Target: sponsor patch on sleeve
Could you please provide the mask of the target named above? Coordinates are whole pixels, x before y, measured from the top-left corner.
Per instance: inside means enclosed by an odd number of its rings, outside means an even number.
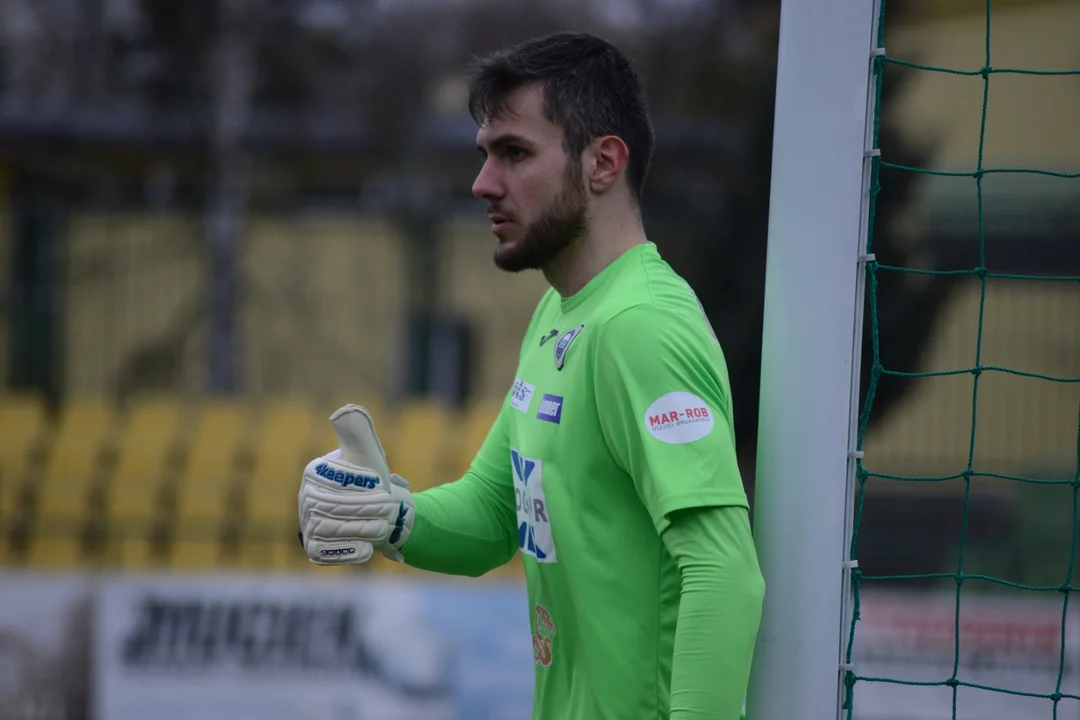
[[[686,444],[706,437],[714,427],[714,414],[702,399],[691,393],[679,391],[665,394],[653,402],[646,411],[643,419],[645,428],[655,438],[663,442],[673,444]]]

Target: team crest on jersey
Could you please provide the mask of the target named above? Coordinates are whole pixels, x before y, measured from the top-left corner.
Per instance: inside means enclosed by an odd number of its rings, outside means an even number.
[[[566,355],[572,343],[583,329],[584,325],[580,325],[562,334],[559,338],[554,349],[554,355],[556,368],[561,371],[564,364]]]

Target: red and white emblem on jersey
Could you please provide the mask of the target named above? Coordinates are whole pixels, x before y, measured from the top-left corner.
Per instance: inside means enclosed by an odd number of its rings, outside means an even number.
[[[552,642],[556,632],[556,627],[549,612],[544,606],[537,604],[535,608],[535,628],[532,638],[535,662],[542,667],[549,667],[552,661]]]
[[[679,391],[665,394],[652,403],[646,411],[643,419],[646,430],[654,437],[663,442],[673,444],[686,444],[703,438],[711,432],[715,424],[713,413],[701,398],[691,393]]]

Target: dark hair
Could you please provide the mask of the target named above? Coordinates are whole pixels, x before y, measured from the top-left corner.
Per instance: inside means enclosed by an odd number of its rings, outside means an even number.
[[[631,191],[640,205],[655,143],[643,82],[627,58],[611,43],[589,34],[560,32],[529,40],[480,59],[472,66],[469,76],[469,111],[476,123],[481,124],[504,113],[508,96],[519,87],[534,82],[542,83],[544,116],[563,130],[565,150],[575,161],[591,141],[603,135],[618,135],[630,149],[626,172]]]

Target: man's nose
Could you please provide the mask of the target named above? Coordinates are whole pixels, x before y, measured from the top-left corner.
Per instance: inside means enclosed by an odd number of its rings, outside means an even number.
[[[497,172],[490,161],[485,161],[473,183],[472,188],[472,192],[475,197],[482,199],[499,198],[502,194],[502,185],[497,175]]]

